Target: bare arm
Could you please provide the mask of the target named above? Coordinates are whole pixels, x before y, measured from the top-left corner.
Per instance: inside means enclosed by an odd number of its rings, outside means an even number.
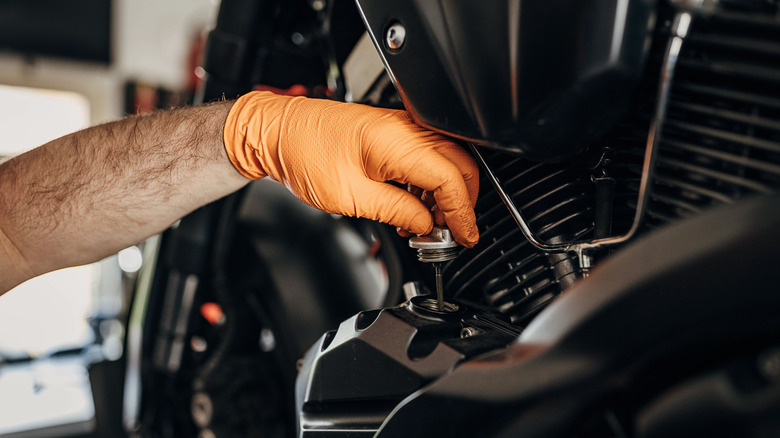
[[[32,276],[60,268],[94,261],[155,234],[194,209],[234,191],[252,179],[267,176],[282,182],[300,199],[324,211],[379,220],[416,234],[429,233],[435,222],[430,209],[415,196],[385,181],[407,182],[432,192],[444,220],[460,243],[470,247],[477,243],[478,233],[473,208],[478,191],[478,172],[475,161],[454,142],[415,125],[408,113],[353,104],[252,92],[236,101],[155,113],[94,127],[60,138],[0,165],[0,294]]]
[[[60,138],[0,165],[0,294],[31,277],[58,268],[95,261],[159,232],[192,210],[238,189],[248,182],[230,163],[224,149],[222,130],[232,102],[221,102],[198,107],[185,108],[129,118],[91,128]]]

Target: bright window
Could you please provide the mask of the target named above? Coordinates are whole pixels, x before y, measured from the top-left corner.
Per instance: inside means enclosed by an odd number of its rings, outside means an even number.
[[[90,109],[88,100],[84,96],[72,92],[4,86],[0,84],[0,130],[4,139],[0,143],[0,156],[13,156],[68,133],[87,127],[90,120]]]
[[[81,345],[90,340],[90,333],[85,320],[92,298],[93,266],[85,266],[55,272],[33,279],[0,297],[0,351],[26,351],[34,356],[54,349]],[[60,91],[4,86],[0,85],[0,131],[3,139],[0,143],[0,156],[13,156],[66,134],[87,127],[90,120],[89,103],[85,97],[77,93]]]
[[[58,350],[82,347],[94,341],[94,335],[85,319],[92,308],[97,265],[88,265],[54,272],[35,278],[0,296],[0,357],[5,360],[23,357],[44,357]],[[0,434],[26,431],[33,437],[40,430],[53,427],[68,427],[74,432],[88,432],[93,428],[94,406],[84,361],[78,355],[5,364],[0,369]],[[0,129],[3,139],[0,143],[0,158],[14,156],[58,137],[88,126],[90,119],[89,104],[86,98],[76,93],[16,87],[0,86]]]

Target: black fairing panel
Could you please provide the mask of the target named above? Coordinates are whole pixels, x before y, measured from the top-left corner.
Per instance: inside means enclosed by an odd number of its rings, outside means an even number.
[[[771,385],[756,379],[746,382],[745,376],[755,375],[755,364],[748,361],[735,361],[715,371],[692,378],[677,385],[644,408],[638,417],[635,437],[640,438],[685,438],[693,436],[720,437],[768,437],[777,436],[780,429],[780,384],[775,378]],[[767,357],[771,362],[766,363],[776,366],[777,360],[777,350],[773,350],[773,357]]]
[[[624,113],[629,95],[644,66],[654,17],[654,0],[508,0],[485,2],[466,0],[437,1],[421,0],[388,1],[380,0],[356,0],[365,22],[406,107],[419,124],[453,136],[547,161],[556,161],[573,155],[600,137]],[[384,34],[393,23],[400,23],[406,30],[406,38],[400,50],[389,49]]]
[[[649,375],[657,391],[672,384],[676,374],[690,362],[708,366],[729,359],[748,346],[776,343],[780,334],[780,299],[776,269],[780,248],[780,196],[750,200],[677,224],[637,242],[598,266],[590,277],[576,284],[537,317],[511,348],[499,354],[464,363],[449,374],[407,398],[387,419],[377,436],[512,436],[535,437],[569,436],[584,417],[624,388],[640,391]]]

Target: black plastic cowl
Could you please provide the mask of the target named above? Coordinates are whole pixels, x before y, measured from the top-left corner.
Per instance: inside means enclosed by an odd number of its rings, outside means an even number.
[[[444,312],[429,308],[436,301],[426,296],[417,296],[405,303],[395,307],[361,312],[340,324],[338,330],[326,333],[304,356],[296,383],[296,404],[300,438],[329,436],[346,437],[372,436],[395,407],[408,396],[448,372],[461,361],[503,348],[516,340],[519,332],[501,315],[461,303],[447,303],[455,310]]]
[[[432,1],[428,0],[357,0],[362,16],[405,105],[419,124],[455,137],[545,161],[558,161],[574,155],[601,137],[624,113],[631,92],[644,67],[654,20],[655,0],[508,0],[485,2],[469,0]],[[397,22],[406,30],[404,45],[398,51],[386,44],[385,33]]]

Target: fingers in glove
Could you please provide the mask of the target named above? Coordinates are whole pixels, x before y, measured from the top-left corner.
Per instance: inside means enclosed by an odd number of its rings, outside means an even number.
[[[479,170],[477,164],[468,152],[459,146],[449,142],[440,142],[435,148],[435,150],[452,162],[460,171],[468,193],[472,210],[476,204],[479,191]],[[446,225],[446,213],[437,204],[431,208],[434,215],[434,222],[438,225]],[[435,195],[435,192],[426,191],[423,196],[423,202],[426,202],[425,197]]]
[[[396,227],[397,234],[402,237],[407,238],[412,236],[413,234],[399,227]]]
[[[385,180],[400,178],[425,190],[433,191],[437,206],[444,216],[445,220],[457,242],[468,247],[473,247],[478,240],[478,233],[470,193],[461,171],[455,163],[436,150],[435,146],[428,145],[414,148],[406,148],[398,147],[395,152],[386,156],[391,166],[384,162],[374,163],[368,168],[377,170],[369,173],[370,178]],[[470,180],[474,179],[470,169],[465,169],[470,176]],[[451,156],[450,150],[445,148]],[[462,159],[459,164],[463,165]],[[455,147],[459,146],[450,143]]]
[[[458,145],[450,142],[440,142],[435,146],[435,150],[452,162],[460,171],[467,188],[468,193],[472,208],[476,205],[479,189],[479,169],[477,164],[473,157],[464,149]]]
[[[425,191],[418,187],[411,184],[407,184],[407,191],[417,198],[421,200],[426,207],[430,210],[433,206],[434,201],[431,194],[431,204],[427,204],[424,199],[425,197]],[[396,231],[401,237],[408,238],[414,235],[407,230],[397,227]]]
[[[431,233],[433,226],[433,220],[430,210],[421,202],[419,198],[403,189],[386,183],[366,179],[365,183],[354,189],[354,202],[358,207],[356,212],[358,216],[390,224],[397,227],[400,235],[407,237],[413,234],[421,235]]]

